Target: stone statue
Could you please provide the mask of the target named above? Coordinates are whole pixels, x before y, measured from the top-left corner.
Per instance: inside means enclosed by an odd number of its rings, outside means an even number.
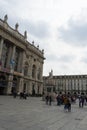
[[[19,31],[18,30],[19,24],[17,22],[15,25],[15,30]]]
[[[7,22],[8,18],[7,13],[4,17],[4,22]]]
[[[33,46],[34,45],[34,41],[32,41]]]
[[[38,50],[39,49],[39,45],[37,45]]]
[[[42,49],[42,54],[44,54],[44,49]]]
[[[25,31],[24,34],[24,38],[27,39],[27,31]]]

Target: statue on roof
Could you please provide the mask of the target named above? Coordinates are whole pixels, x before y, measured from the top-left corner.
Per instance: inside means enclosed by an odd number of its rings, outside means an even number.
[[[8,18],[7,13],[4,17],[4,22],[7,22]]]
[[[50,73],[49,71],[49,77],[52,78],[53,76],[53,71],[52,68]]]
[[[17,22],[15,25],[15,30],[18,30],[19,24]]]
[[[44,49],[42,49],[42,54],[44,54]]]
[[[25,31],[24,34],[24,38],[27,39],[27,31]]]

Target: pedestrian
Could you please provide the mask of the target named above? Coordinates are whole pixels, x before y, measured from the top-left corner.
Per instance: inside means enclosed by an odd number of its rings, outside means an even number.
[[[68,99],[66,95],[64,98],[64,110],[67,111],[68,107]]]
[[[47,94],[45,100],[46,98],[46,104],[48,105],[49,98],[49,94],[48,96]]]
[[[57,95],[56,99],[57,101],[57,106],[59,106],[61,101],[60,102],[61,98],[60,100],[60,95]]]
[[[27,99],[27,96],[26,91],[24,91],[23,96],[24,99]]]
[[[82,109],[84,105],[84,96],[82,96]]]
[[[71,101],[70,96],[67,100],[67,108],[70,113],[71,110]]]
[[[81,103],[82,101],[81,97],[79,97],[79,107],[81,107]]]
[[[17,94],[16,90],[14,90],[13,95],[14,98],[16,98]]]

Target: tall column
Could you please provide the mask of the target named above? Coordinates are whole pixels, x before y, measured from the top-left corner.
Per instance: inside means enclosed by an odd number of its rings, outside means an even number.
[[[1,59],[3,46],[4,40],[2,37],[0,40],[0,68],[1,70],[1,66],[2,62]]]
[[[19,90],[17,91],[22,92],[23,92],[23,88],[24,80],[23,78],[20,78],[19,85]]]
[[[29,68],[29,77],[32,78],[32,59],[30,59]]]
[[[20,69],[23,76],[24,74],[24,62],[25,56],[25,52],[23,50],[23,53],[20,53],[20,58],[18,64],[18,71]],[[20,78],[19,85],[19,92],[22,92],[23,90],[24,83],[24,79],[22,78]]]
[[[28,80],[27,82],[27,92],[29,95],[30,88],[30,84]]]
[[[25,55],[25,51],[23,51],[22,56],[22,64],[21,62],[22,66],[21,64],[22,73],[24,76],[24,67]]]
[[[7,63],[6,67],[7,66],[8,69],[10,66],[10,62],[12,54],[12,47],[10,45],[8,56]]]
[[[83,76],[81,80],[81,86],[82,84],[81,88],[81,92],[83,92]]]
[[[11,64],[10,67],[11,67],[10,72],[9,78],[8,87],[7,94],[10,94],[11,92],[11,90],[13,86],[13,78],[14,68],[14,64]],[[15,56],[15,54],[16,46],[13,46],[13,48],[11,60],[14,60]]]
[[[42,94],[43,92],[43,84],[40,84],[39,90],[39,94]]]
[[[2,52],[4,40],[2,37],[0,40],[0,60],[1,58]]]
[[[87,93],[87,77],[86,79],[86,95]]]
[[[33,62],[34,64],[33,60],[33,56],[31,55],[30,61],[31,63],[30,67],[31,71],[30,74],[31,72],[30,78],[32,78],[32,72]]]
[[[38,85],[39,84],[35,83],[35,93],[37,94]]]
[[[20,52],[18,60],[18,64],[17,69],[18,72],[22,72],[22,53]]]
[[[29,86],[30,84],[29,89],[29,94],[32,95],[32,82],[30,80]]]
[[[74,92],[76,92],[77,84],[77,80],[75,75],[74,80]]]
[[[16,58],[15,57],[16,46],[14,44],[13,48],[12,59]]]
[[[42,81],[43,79],[43,63],[41,63],[41,65],[40,72],[41,70],[40,75]]]

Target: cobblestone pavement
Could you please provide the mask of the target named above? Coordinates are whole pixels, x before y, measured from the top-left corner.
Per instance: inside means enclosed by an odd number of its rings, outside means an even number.
[[[41,98],[38,98],[28,97],[27,100],[23,99],[23,100],[18,97],[15,99],[11,96],[0,96],[0,130],[87,130],[87,106],[84,106],[84,108],[79,108],[78,105],[78,101],[77,103],[72,105],[72,111],[70,112],[64,112],[63,108],[63,104],[62,106],[56,106],[56,102],[51,105],[53,106],[46,105],[44,101],[43,102]]]

